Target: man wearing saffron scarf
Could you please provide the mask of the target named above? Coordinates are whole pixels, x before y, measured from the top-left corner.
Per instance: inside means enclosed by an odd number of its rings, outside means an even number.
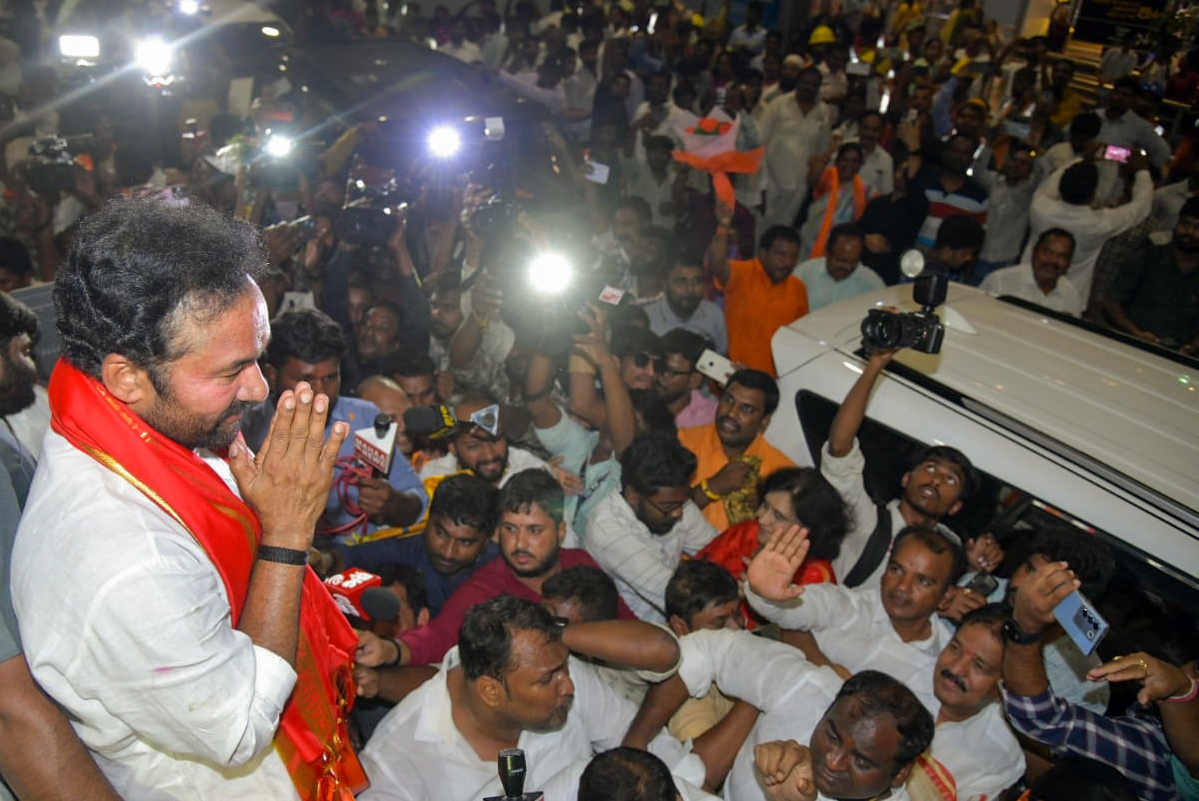
[[[265,302],[253,280],[266,266],[261,242],[252,227],[202,207],[173,207],[147,200],[114,203],[84,222],[70,260],[59,269],[54,295],[64,352],[49,385],[52,420],[12,557],[13,598],[31,672],[61,706],[118,794],[127,799],[294,798],[316,801],[349,799],[366,782],[346,739],[344,719],[354,688],[349,676],[357,640],[306,562],[306,550],[328,493],[336,453],[348,430],[340,423],[323,439],[329,399],[302,383],[281,397],[272,429],[258,455],[252,455],[238,432],[242,414],[268,391],[256,364],[269,336]]]

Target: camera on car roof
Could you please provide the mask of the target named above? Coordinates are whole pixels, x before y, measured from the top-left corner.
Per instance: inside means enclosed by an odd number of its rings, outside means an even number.
[[[870,309],[861,324],[863,346],[868,352],[906,348],[931,354],[940,352],[945,329],[936,313],[936,307],[944,303],[947,295],[948,279],[944,274],[924,270],[924,260],[915,250],[904,254],[902,266],[905,274],[917,273],[913,283],[913,299],[923,308],[918,312],[897,313],[881,309]]]

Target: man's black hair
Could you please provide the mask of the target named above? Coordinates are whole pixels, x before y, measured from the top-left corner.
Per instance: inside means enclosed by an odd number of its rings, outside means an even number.
[[[404,588],[408,604],[414,614],[418,614],[421,610],[429,608],[427,585],[423,574],[417,569],[409,565],[401,563],[391,563],[383,566],[376,573],[382,580],[381,587],[385,588],[398,584]]]
[[[588,565],[579,565],[563,570],[547,579],[542,586],[542,596],[547,599],[554,598],[569,602],[576,605],[585,621],[615,620],[618,616],[618,605],[619,594],[613,579],[600,568]]]
[[[766,477],[761,486],[760,497],[776,491],[788,492],[796,516],[801,525],[808,528],[809,554],[812,558],[831,560],[839,555],[841,544],[850,525],[851,513],[840,494],[817,469],[811,467],[797,468],[792,467],[777,470]]]
[[[1133,784],[1116,768],[1109,764],[1078,755],[1065,755],[1055,759],[1052,767],[1033,782],[1029,794],[1030,801],[1136,801],[1139,797]]]
[[[499,515],[499,491],[487,481],[473,474],[463,473],[447,477],[438,484],[431,497],[428,512],[429,517],[442,516],[456,525],[467,525],[489,537],[495,531]]]
[[[631,487],[643,496],[653,495],[661,488],[671,488],[690,485],[690,478],[698,465],[695,455],[683,446],[675,436],[659,431],[648,431],[636,437],[620,456],[622,490]]]
[[[394,316],[398,325],[402,326],[404,319],[403,312],[397,304],[389,300],[383,299],[376,299],[371,301],[364,310],[364,316],[376,309],[384,309]]]
[[[1113,82],[1113,91],[1123,88],[1131,89],[1135,93],[1139,90],[1141,85],[1140,81],[1137,77],[1129,75],[1121,77]],[[1073,67],[1072,62],[1069,66]]]
[[[1185,201],[1179,211],[1179,218],[1185,217],[1193,219],[1199,218],[1199,197],[1192,196]]]
[[[1042,246],[1047,239],[1054,237],[1058,237],[1068,239],[1070,243],[1070,251],[1072,256],[1076,248],[1076,240],[1073,234],[1064,228],[1054,227],[1045,230],[1038,236],[1034,244],[1033,250],[1034,252]]]
[[[0,292],[0,345],[7,345],[11,339],[22,334],[27,334],[33,343],[37,342],[39,335],[39,321],[37,316],[27,305],[4,292]]]
[[[1115,572],[1116,562],[1110,547],[1095,536],[1075,528],[1046,529],[1037,533],[1028,547],[1029,554],[1040,554],[1052,562],[1066,561],[1081,583],[1080,592],[1094,602],[1103,596]]]
[[[712,342],[702,334],[679,327],[671,330],[661,337],[661,342],[664,356],[678,355],[689,362],[694,370],[704,350],[712,349]]]
[[[830,252],[835,246],[838,240],[842,238],[851,238],[856,239],[864,245],[864,233],[860,225],[855,222],[840,223],[832,227],[827,238],[826,253]]]
[[[806,75],[813,74],[819,78],[823,83],[823,77],[819,70],[814,66],[807,66],[802,68],[798,74],[798,78],[801,78]]]
[[[772,415],[779,405],[780,394],[777,383],[773,377],[762,371],[749,368],[744,368],[733,373],[727,381],[725,392],[729,391],[733,386],[737,385],[762,392],[764,396],[764,407],[766,415]]]
[[[504,593],[473,606],[466,615],[459,632],[458,643],[460,660],[467,680],[474,681],[486,675],[504,683],[506,674],[511,670],[512,642],[515,632],[528,631],[539,633],[551,642],[560,641],[561,634],[550,613],[539,604]]]
[[[846,154],[852,151],[856,151],[860,157],[864,158],[864,153],[861,144],[855,141],[842,144],[838,149],[834,160],[840,160]]]
[[[966,569],[966,560],[963,548],[946,534],[939,529],[914,526],[905,526],[895,537],[891,551],[892,555],[898,553],[901,543],[910,538],[919,541],[931,552],[937,555],[948,553],[952,556],[951,572],[947,580],[947,586],[955,583]]]
[[[985,231],[980,223],[973,216],[966,214],[954,214],[944,219],[938,230],[934,244],[934,249],[943,249],[958,250],[968,248],[975,251],[981,249],[985,236]]]
[[[674,143],[669,137],[661,135],[654,135],[645,138],[644,143],[646,151],[654,149],[670,151],[674,149]]]
[[[1102,128],[1102,120],[1100,116],[1093,112],[1086,112],[1080,114],[1074,118],[1069,127],[1069,133],[1071,137],[1086,138],[1088,141],[1097,138]]]
[[[563,521],[564,493],[562,488],[554,477],[548,471],[537,468],[530,468],[514,474],[500,490],[498,504],[500,513],[525,513],[533,506],[538,507],[558,524]]]
[[[33,264],[28,250],[24,244],[12,237],[0,237],[0,268],[17,275],[31,275],[33,271]]]
[[[601,753],[594,757],[583,771],[579,781],[578,801],[676,801],[677,791],[670,770],[660,758],[647,751],[630,747],[622,746]]]
[[[639,414],[646,424],[647,430],[655,430],[677,435],[677,427],[674,416],[665,402],[654,391],[646,389],[634,389],[629,391],[630,398],[635,413]]]
[[[1088,160],[1067,167],[1061,176],[1059,184],[1059,190],[1062,201],[1069,204],[1079,206],[1086,206],[1090,204],[1094,196],[1098,182],[1098,171],[1096,165]]]
[[[958,500],[965,504],[981,486],[981,480],[970,459],[960,450],[950,446],[940,445],[927,447],[920,451],[910,464],[908,472],[913,471],[921,465],[933,460],[946,462],[957,466],[962,474],[962,484]]]
[[[429,354],[424,352],[413,354],[407,354],[402,358],[398,358],[387,363],[382,371],[390,375],[405,378],[412,378],[436,375],[436,365]]]
[[[775,241],[780,239],[784,241],[799,244],[800,238],[796,229],[791,226],[779,224],[771,226],[763,233],[759,242],[759,246],[761,250],[769,250],[773,245]]]
[[[1006,643],[1002,630],[1003,623],[1011,616],[1012,609],[1008,604],[1000,602],[986,604],[969,612],[963,616],[957,627],[958,631],[972,625],[986,626],[1002,645]]]
[[[895,721],[900,740],[895,760],[895,776],[930,747],[935,733],[935,724],[931,715],[910,689],[889,675],[875,670],[865,670],[856,674],[843,684],[834,701],[834,705],[845,697],[856,696],[863,711],[871,716],[888,715]]]
[[[73,251],[59,268],[53,294],[64,357],[83,372],[99,379],[101,363],[109,353],[121,354],[156,376],[160,367],[184,355],[191,343],[180,338],[180,329],[188,318],[208,324],[251,290],[249,283],[266,269],[265,250],[256,228],[248,222],[227,217],[204,205],[176,206],[149,199],[114,201],[82,221]]]
[[[693,559],[680,562],[665,589],[665,606],[667,617],[677,616],[690,627],[692,616],[712,606],[725,604],[739,598],[739,589],[736,579],[722,566],[704,559]]]
[[[611,352],[618,357],[634,356],[643,353],[656,358],[663,356],[661,339],[651,331],[637,326],[624,326],[614,330],[611,343]]]
[[[277,316],[271,325],[271,337],[265,352],[265,362],[278,370],[292,357],[311,365],[330,359],[341,359],[346,350],[346,339],[338,323],[323,312],[313,309],[301,308],[287,311]]]

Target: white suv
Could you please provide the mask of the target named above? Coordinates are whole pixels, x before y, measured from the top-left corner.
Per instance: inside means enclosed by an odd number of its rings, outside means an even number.
[[[1175,603],[1199,613],[1199,377],[1195,362],[1170,358],[1090,330],[1024,304],[996,299],[978,290],[954,283],[939,313],[947,329],[939,355],[902,350],[875,387],[860,438],[869,463],[867,480],[883,500],[893,495],[910,456],[923,444],[948,444],[965,451],[985,478],[983,496],[948,523],[967,534],[980,532],[1002,510],[1000,528],[1050,524],[1075,525],[1108,539],[1117,549],[1117,559],[1152,598]],[[772,344],[782,398],[766,437],[799,464],[816,464],[834,413],[863,366],[860,323],[870,308],[884,304],[916,312],[910,285],[891,287],[823,308],[776,332]]]

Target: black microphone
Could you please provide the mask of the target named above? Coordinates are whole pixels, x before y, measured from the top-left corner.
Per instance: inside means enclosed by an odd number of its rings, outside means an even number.
[[[380,586],[366,588],[359,598],[359,605],[370,620],[381,620],[388,621],[397,619],[401,611],[401,605],[399,597],[389,589]]]
[[[524,793],[524,784],[527,774],[525,755],[521,748],[509,748],[499,752],[497,760],[499,776],[505,795],[501,797],[489,797],[483,801],[538,801],[544,797],[541,791]]]
[[[403,412],[405,432],[409,437],[426,437],[430,439],[440,439],[449,434],[457,428],[458,422],[450,408],[443,404],[429,407],[413,407]]]

